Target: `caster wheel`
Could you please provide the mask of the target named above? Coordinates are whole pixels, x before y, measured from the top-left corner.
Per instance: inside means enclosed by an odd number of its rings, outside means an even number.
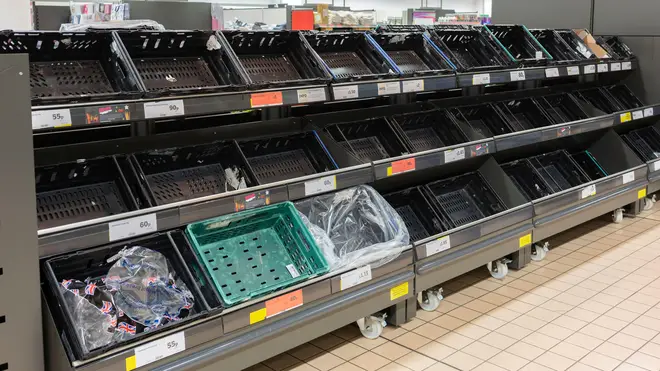
[[[655,195],[654,195],[651,197],[644,198],[644,202],[643,209],[645,211],[652,209],[656,201],[655,199]]]
[[[623,209],[618,209],[613,212],[613,222],[619,224],[617,223],[621,223],[623,220]]]
[[[495,264],[492,262],[487,263],[487,268],[493,278],[500,279],[500,280],[505,278],[508,273],[508,267],[505,263],[500,260],[498,260],[494,262]]]
[[[381,335],[384,328],[386,324],[385,320],[374,316],[369,316],[371,317],[366,317],[357,321],[358,325],[363,336],[369,339],[376,339]]]
[[[542,245],[535,244],[532,248],[531,260],[534,261],[542,261],[546,256],[548,251],[549,251],[548,247],[548,243],[547,242]]]
[[[431,312],[435,311],[439,307],[440,303],[443,298],[441,292],[442,291],[436,291],[426,290],[426,291],[418,293],[417,300],[420,306],[424,311]]]

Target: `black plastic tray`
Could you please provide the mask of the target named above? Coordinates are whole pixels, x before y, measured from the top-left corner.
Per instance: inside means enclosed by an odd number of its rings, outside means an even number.
[[[605,49],[614,58],[620,60],[630,60],[636,58],[632,51],[626,44],[622,42],[620,38],[616,36],[601,36],[596,39],[599,45]]]
[[[384,117],[339,124],[330,126],[325,129],[332,137],[336,141],[360,161],[364,163],[395,157],[408,153],[407,149],[399,135],[396,131]]]
[[[610,114],[621,111],[625,109],[609,92],[602,88],[591,88],[573,92],[572,95],[581,100],[591,105],[607,114]]]
[[[526,130],[548,126],[553,124],[552,119],[548,116],[534,99],[530,98],[526,98],[524,99],[513,100],[506,102],[498,102],[496,105],[500,110],[509,125],[514,132]]]
[[[446,110],[434,110],[403,114],[395,115],[392,118],[394,126],[401,134],[410,152],[419,152],[469,142],[468,136],[463,131],[454,120],[451,114]]]
[[[565,93],[561,93],[535,98],[540,107],[545,111],[555,124],[571,122],[589,118],[589,116],[582,108],[573,96]]]
[[[511,133],[512,129],[494,106],[490,104],[482,104],[480,105],[468,106],[453,108],[449,110],[460,126],[470,127],[475,137],[469,139],[475,140],[491,138],[495,136]]]
[[[264,184],[282,181],[337,169],[337,165],[315,131],[276,137],[258,138],[238,142],[242,152],[247,159],[249,165],[259,184]]]
[[[174,148],[144,152],[132,155],[131,159],[139,176],[141,183],[141,190],[153,206],[167,204],[217,194],[253,186],[257,184],[256,180],[250,170],[246,160],[235,142],[229,141],[191,147]],[[227,170],[236,176],[235,180],[227,177]]]
[[[583,61],[586,57],[570,46],[558,32],[552,29],[533,29],[529,30],[532,35],[546,50],[553,58],[553,62],[558,63],[571,63]]]
[[[443,220],[434,210],[429,200],[419,187],[413,187],[384,195],[385,200],[389,203],[402,218],[408,230],[411,242],[423,240],[428,237],[445,231],[451,229],[451,225],[448,220]]]
[[[640,158],[646,162],[660,158],[660,135],[655,127],[648,127],[635,130],[621,136],[624,141]]]
[[[415,76],[426,75],[449,74],[453,73],[456,69],[449,59],[438,46],[434,45],[426,34],[421,32],[414,32],[410,33],[373,33],[368,35],[381,47],[392,61],[402,76]]]
[[[526,65],[531,64],[544,64],[553,59],[540,43],[534,37],[524,25],[488,25],[483,27],[490,32],[509,53],[509,54],[515,61]]]
[[[612,86],[603,87],[613,98],[617,103],[618,101],[620,107],[624,110],[639,108],[643,107],[644,103],[625,85],[612,85]]]
[[[90,101],[139,98],[142,94],[136,75],[124,53],[113,44],[114,38],[112,32],[69,33],[34,31],[28,33],[12,32],[0,32],[0,54],[25,53],[29,55],[30,63],[29,67],[32,105],[55,104],[68,104],[83,101]]]
[[[323,63],[299,31],[232,31],[226,30],[222,32],[247,73],[250,86],[255,89],[273,87],[310,85],[317,84],[326,84],[331,80],[331,76],[324,67]]]
[[[382,33],[390,33],[397,32],[401,33],[420,32],[424,32],[427,30],[425,26],[419,25],[379,25],[374,31]]]
[[[115,157],[105,157],[101,158],[35,168],[35,178],[37,198],[37,207],[38,229],[44,229],[123,213],[138,209],[138,204]]]
[[[43,263],[43,269],[44,291],[48,300],[59,330],[64,341],[69,343],[76,360],[86,360],[103,354],[113,349],[118,348],[191,321],[207,313],[210,309],[204,295],[211,295],[210,291],[205,290],[203,295],[183,260],[179,251],[179,247],[171,240],[169,234],[159,234],[83,251],[47,259]],[[72,314],[66,305],[60,287],[62,281],[68,279],[76,279],[82,281],[88,278],[97,279],[105,275],[114,263],[106,261],[125,247],[140,246],[154,250],[163,254],[167,259],[179,278],[183,281],[194,296],[195,302],[189,316],[182,320],[170,323],[154,330],[138,334],[132,339],[93,350],[87,353],[83,352],[82,343],[74,329]],[[177,231],[172,234],[182,234]]]
[[[555,31],[567,44],[570,48],[576,52],[585,59],[596,59],[596,57],[590,49],[578,35],[571,29],[556,29]]]
[[[602,168],[595,158],[593,157],[589,151],[586,150],[575,153],[571,155],[572,159],[581,167],[591,180],[596,180],[604,177],[608,175],[606,171]]]
[[[592,181],[582,169],[571,157],[565,150],[559,150],[549,153],[543,154],[529,158],[530,163],[550,187],[553,193],[558,192]]]
[[[553,193],[550,187],[531,164],[525,158],[504,164],[501,167],[520,191],[524,194],[528,201],[535,200],[549,195]]]
[[[340,82],[376,79],[399,76],[392,62],[365,33],[332,33],[325,32],[305,34],[305,38],[323,62],[335,82]]]
[[[160,96],[176,94],[186,94],[204,92],[218,92],[244,89],[247,85],[247,79],[245,73],[238,63],[236,57],[227,46],[227,42],[219,35],[213,31],[131,31],[117,33],[135,66],[142,86],[149,96]]]
[[[430,36],[433,43],[440,47],[459,71],[464,72],[506,68],[513,65],[513,62],[492,38],[491,34],[486,34],[474,29],[447,27],[436,27],[430,32]]]

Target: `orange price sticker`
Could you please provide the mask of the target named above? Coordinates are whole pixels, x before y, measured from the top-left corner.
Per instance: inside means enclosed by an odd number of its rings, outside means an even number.
[[[388,176],[397,174],[409,171],[415,170],[416,166],[416,162],[415,158],[410,158],[406,159],[400,160],[391,163],[391,167],[388,168]]]
[[[289,293],[269,300],[265,302],[267,317],[265,318],[269,318],[287,311],[298,307],[303,305],[303,294],[302,289],[300,289]]]
[[[282,92],[276,91],[275,92],[271,92],[257,93],[251,94],[251,108],[274,106],[283,105],[283,97]]]

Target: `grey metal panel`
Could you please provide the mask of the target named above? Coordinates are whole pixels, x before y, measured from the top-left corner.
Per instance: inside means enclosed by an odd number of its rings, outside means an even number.
[[[656,67],[659,56],[657,51],[660,51],[660,37],[649,37],[625,36],[620,39],[628,45],[635,54],[639,64],[639,68],[626,80],[626,84],[637,94],[639,95],[643,102],[653,103],[660,102],[660,84],[656,83],[660,80],[660,72]]]
[[[599,35],[621,35],[660,36],[660,25],[657,20],[657,14],[660,14],[660,3],[656,0],[638,0],[632,1],[610,0],[594,0],[594,18],[593,33]]]
[[[42,346],[43,342],[42,332],[40,288],[37,241],[36,196],[34,182],[34,165],[32,137],[28,56],[24,54],[0,56],[0,87],[0,110],[3,114],[3,131],[0,137],[0,146],[7,160],[0,161],[0,172],[5,180],[0,187],[0,269],[2,267],[0,300],[6,304],[0,305],[0,316],[4,316],[4,322],[0,322],[0,365],[7,363],[9,370],[44,370]]]
[[[70,21],[71,11],[69,7],[65,5],[35,5],[33,9],[34,15],[34,25],[36,30],[57,31],[59,30],[62,23],[66,23]]]
[[[131,19],[148,19],[153,20],[164,25],[166,29],[177,30],[212,30],[211,3],[191,2],[146,1],[126,1],[130,6],[130,15]]]
[[[493,23],[498,24],[524,24],[530,28],[590,28],[591,10],[591,0],[492,0],[492,13]]]

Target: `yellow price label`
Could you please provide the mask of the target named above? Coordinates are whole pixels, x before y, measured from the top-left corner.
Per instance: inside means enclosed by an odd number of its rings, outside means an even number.
[[[410,283],[406,282],[404,283],[392,288],[390,291],[390,295],[391,301],[395,300],[408,294],[409,292],[409,284]]]
[[[646,188],[643,189],[638,191],[638,199],[643,199],[645,196],[646,198],[647,192]]]
[[[134,354],[133,356],[126,358],[125,367],[126,365],[126,371],[131,371],[136,369],[137,368],[136,357]]]
[[[630,112],[625,113],[621,114],[620,115],[620,122],[623,123],[627,122],[632,120],[632,116]]]
[[[519,248],[522,248],[532,243],[532,237],[531,233],[519,238]]]
[[[266,307],[261,309],[250,313],[250,325],[260,322],[266,319],[267,315],[267,311]]]

